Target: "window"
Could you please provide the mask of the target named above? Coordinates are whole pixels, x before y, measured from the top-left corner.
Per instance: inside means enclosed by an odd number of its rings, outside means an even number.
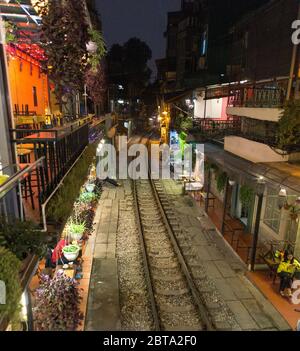
[[[30,74],[32,77],[33,73],[33,65],[34,64],[30,63]]]
[[[37,90],[37,88],[35,87],[33,87],[33,93],[34,107],[37,107],[38,105]]]
[[[268,188],[267,191],[266,202],[264,218],[264,223],[269,227],[276,233],[279,234],[280,222],[281,212],[278,207],[278,191],[275,190],[271,188]]]

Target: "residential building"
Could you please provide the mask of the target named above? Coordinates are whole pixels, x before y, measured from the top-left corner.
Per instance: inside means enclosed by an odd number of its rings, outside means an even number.
[[[293,101],[296,95],[298,65],[296,60],[295,71],[290,78],[291,65],[294,48],[291,38],[292,32],[291,25],[295,18],[299,4],[294,0],[282,1],[276,0],[269,2],[257,10],[248,14],[234,26],[234,37],[239,39],[232,41],[232,52],[227,65],[237,80],[214,87],[206,87],[205,102],[217,97],[228,100],[228,105],[225,113],[228,117],[227,122],[219,121],[208,122],[204,119],[197,122],[198,129],[205,138],[207,159],[218,168],[218,172],[209,172],[207,181],[208,189],[223,205],[220,228],[223,234],[231,230],[233,246],[238,250],[234,237],[242,236],[230,227],[228,217],[236,219],[243,223],[244,231],[250,234],[247,261],[254,268],[255,263],[260,262],[257,247],[261,246],[263,251],[274,239],[279,245],[292,248],[297,256],[300,257],[300,233],[299,218],[295,212],[299,213],[300,179],[300,145],[295,144],[278,147],[278,134],[279,122],[288,93],[288,88],[292,78],[292,91],[290,97]],[[250,203],[245,204],[242,193],[250,189],[253,196]],[[222,192],[217,184],[222,174],[227,176]]]

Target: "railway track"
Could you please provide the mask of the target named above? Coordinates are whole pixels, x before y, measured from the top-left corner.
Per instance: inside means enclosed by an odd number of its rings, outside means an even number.
[[[157,192],[155,182],[151,180],[137,180],[133,182],[133,189],[138,226],[144,264],[146,280],[150,298],[155,330],[174,331],[191,331],[214,330],[213,324],[211,323],[209,315],[200,297],[198,292],[177,242],[177,240],[168,221],[161,202]]]

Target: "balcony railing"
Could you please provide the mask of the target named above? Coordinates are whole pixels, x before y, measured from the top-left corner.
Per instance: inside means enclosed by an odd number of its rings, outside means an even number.
[[[242,124],[242,118],[238,117],[233,119],[229,120],[204,119],[194,120],[194,133],[198,134],[207,139],[222,139],[227,136],[237,136],[251,140],[260,143],[265,144],[275,149],[278,149],[278,140],[277,133],[268,131],[263,134],[258,131],[250,131],[245,129],[245,124]],[[300,152],[300,145],[293,144],[289,145],[285,145],[281,150],[286,153]]]
[[[19,160],[18,160],[21,165],[31,164],[34,161],[42,157],[45,159],[45,167],[44,172],[40,174],[41,180],[40,202],[43,203],[54,190],[74,162],[82,152],[89,142],[89,124],[85,124],[73,130],[62,131],[54,130],[11,130],[12,136],[12,142],[17,145],[17,148]]]
[[[218,137],[222,138],[228,135],[236,135],[240,133],[241,129],[241,118],[235,118],[228,120],[206,119],[198,119],[194,120],[194,128],[197,133],[209,138],[218,138]]]
[[[262,108],[282,108],[284,103],[285,98],[284,89],[269,88],[245,87],[240,89],[234,90],[229,98],[228,107],[239,107]]]

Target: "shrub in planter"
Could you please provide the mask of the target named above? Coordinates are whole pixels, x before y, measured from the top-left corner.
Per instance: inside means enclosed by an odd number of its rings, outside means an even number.
[[[4,281],[6,288],[6,299],[5,304],[0,304],[0,318],[5,317],[11,320],[15,318],[17,314],[20,310],[20,301],[22,292],[21,287],[19,276],[19,272],[21,267],[21,263],[15,255],[11,252],[5,248],[0,247],[0,281]]]
[[[71,222],[68,227],[68,234],[69,236],[71,241],[76,240],[78,240],[77,241],[81,239],[86,229],[85,222]]]
[[[90,206],[88,206],[88,208],[82,211],[74,216],[77,221],[81,221],[86,223],[85,224],[86,231],[90,232],[93,228],[94,219],[95,213],[94,209]]]
[[[62,223],[71,215],[73,208],[74,203],[79,195],[82,186],[84,182],[83,180],[87,177],[89,168],[93,161],[96,154],[97,144],[90,144],[87,148],[77,163],[66,178],[63,185],[57,192],[50,201],[47,208],[47,216],[48,220],[55,222]]]
[[[86,203],[90,203],[96,200],[96,195],[94,193],[88,192],[84,192],[80,195],[79,200],[81,202]]]
[[[11,251],[16,255],[19,260],[25,259],[29,254],[33,254],[41,258],[45,255],[47,248],[45,240],[45,235],[39,230],[37,228],[35,224],[31,222],[23,222],[19,220],[15,220],[11,223],[7,223],[6,219],[0,218],[0,245],[5,247]]]
[[[68,277],[62,272],[58,272],[56,276],[52,279],[48,276],[42,276],[42,282],[40,286],[36,291],[36,297],[35,306],[33,310],[36,328],[39,331],[75,331],[80,325],[83,319],[83,316],[79,308],[81,300],[80,292],[78,288],[78,284],[75,280]]]

